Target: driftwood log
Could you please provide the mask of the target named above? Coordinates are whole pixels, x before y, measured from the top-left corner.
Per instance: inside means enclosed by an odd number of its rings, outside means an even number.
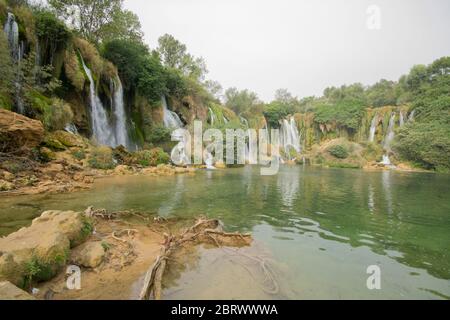
[[[250,245],[252,239],[250,234],[230,233],[224,233],[218,220],[209,220],[199,219],[195,225],[189,228],[180,235],[176,236],[164,234],[165,242],[160,254],[153,265],[147,271],[139,298],[141,300],[147,300],[152,299],[157,300],[161,300],[162,296],[162,278],[170,255],[176,250],[187,243],[199,244],[200,243],[208,243],[220,247],[241,247]]]

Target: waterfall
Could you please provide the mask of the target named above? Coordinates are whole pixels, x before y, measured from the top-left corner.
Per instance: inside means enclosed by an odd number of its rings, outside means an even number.
[[[399,123],[400,127],[403,127],[405,124],[405,116],[403,112],[404,111],[400,111],[400,116]]]
[[[408,118],[408,121],[414,121],[415,117],[415,112],[417,111],[413,110],[410,114]]]
[[[165,96],[162,96],[161,101],[162,99],[163,113],[163,119],[164,125],[166,128],[170,128],[175,129],[183,127],[183,123],[179,117],[176,113],[169,110],[168,107],[167,101]]]
[[[124,104],[124,95],[123,86],[119,76],[114,86],[114,100],[113,98],[114,114],[116,119],[115,126],[115,132],[116,144],[129,148],[129,140],[128,136],[127,125],[126,126],[127,121]]]
[[[94,138],[99,144],[111,146],[115,146],[116,144],[114,132],[108,121],[107,114],[101,101],[96,92],[95,83],[92,74],[91,70],[87,66],[82,58],[82,64],[85,72],[90,82],[90,95],[91,115],[93,135]]]
[[[244,124],[246,127],[250,127],[249,126],[248,120],[241,116],[239,117],[242,124]]]
[[[394,113],[392,113],[389,123],[387,134],[384,143],[384,148],[389,151],[393,140],[395,137],[395,128],[396,114]]]
[[[223,120],[225,124],[228,124],[229,122],[229,120],[224,116],[223,115]]]
[[[72,123],[68,124],[67,124],[64,130],[70,133],[77,135],[78,133],[77,127]]]
[[[379,120],[378,114],[376,114],[373,119],[371,125],[370,129],[369,142],[374,142],[375,140],[375,136]]]
[[[210,108],[209,107],[210,118],[210,122],[211,126],[214,126],[215,120],[216,118],[214,113],[212,109]]]
[[[294,149],[297,153],[301,153],[301,149],[300,136],[295,120],[292,116],[290,119],[284,119],[281,124],[281,134],[280,132],[281,137],[280,141],[289,160],[293,160],[290,156],[291,149]]]
[[[214,158],[211,153],[207,150],[205,150],[205,163],[208,171],[209,170],[216,170],[216,167],[214,167]]]
[[[384,148],[388,153],[391,149],[391,144],[395,137],[395,128],[396,114],[392,113],[389,123],[387,134],[385,138],[384,144]],[[382,164],[386,166],[392,166],[392,164],[390,158],[388,154],[387,154],[383,156],[383,159]]]
[[[7,20],[4,27],[4,31],[7,37],[8,42],[12,58],[13,58],[14,62],[19,62],[21,59],[23,55],[23,48],[24,47],[19,44],[19,28],[14,16],[12,13],[8,13]]]
[[[19,27],[15,19],[15,17],[12,13],[8,13],[7,20],[4,26],[4,31],[6,35],[11,56],[13,61],[16,65],[17,71],[16,79],[14,84],[16,91],[15,97],[17,110],[21,114],[25,113],[25,109],[22,97],[21,95],[22,87],[20,76],[20,63],[23,58],[24,52],[24,43],[19,41]]]

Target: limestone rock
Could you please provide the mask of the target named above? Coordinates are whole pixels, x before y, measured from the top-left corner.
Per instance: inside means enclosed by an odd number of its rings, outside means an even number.
[[[95,268],[99,266],[103,261],[105,255],[105,251],[103,247],[100,242],[91,242],[82,245],[77,248],[73,250],[71,259],[72,263],[76,264],[76,265],[88,268]]]
[[[7,171],[1,171],[0,174],[0,179],[1,179],[11,182],[13,179],[14,181],[15,175]]]
[[[65,265],[69,256],[70,248],[82,243],[90,233],[90,226],[82,213],[70,211],[46,211],[38,218],[33,221],[31,226],[27,228],[23,228],[5,238],[0,238],[0,251],[2,254],[0,261],[0,281],[7,280],[17,285],[21,285],[20,280],[26,275],[26,266],[31,263],[38,264],[43,272],[35,275],[36,280],[47,280],[56,274],[61,267]],[[13,266],[17,266],[16,270],[12,275],[10,271]]]
[[[0,140],[7,144],[6,150],[13,150],[17,148],[25,147],[30,149],[36,147],[43,141],[44,135],[44,128],[41,122],[7,110],[0,109]]]
[[[63,146],[71,148],[72,147],[84,147],[85,145],[84,141],[83,140],[80,136],[64,131],[57,131],[52,133],[51,132],[50,137],[55,140],[56,140],[62,144]]]
[[[0,180],[0,192],[3,191],[10,191],[14,189],[15,187],[13,183],[3,180]]]
[[[19,300],[35,300],[35,298],[26,292],[18,288],[11,283],[7,281],[3,281],[5,282],[0,282],[0,300],[4,301]]]
[[[114,174],[119,175],[126,175],[131,173],[133,169],[128,166],[124,165],[118,165],[114,170]]]

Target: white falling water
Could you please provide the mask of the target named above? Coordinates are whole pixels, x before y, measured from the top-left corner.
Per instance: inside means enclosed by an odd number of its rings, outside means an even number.
[[[390,119],[389,125],[386,137],[384,143],[384,148],[387,152],[391,151],[391,144],[395,137],[395,128],[396,114],[392,112],[392,115]],[[386,166],[391,166],[392,164],[390,158],[388,154],[387,154],[383,156],[383,159],[382,164]]]
[[[410,114],[408,118],[408,121],[414,121],[415,117],[415,112],[417,111],[413,110]]]
[[[210,121],[211,126],[214,126],[216,118],[216,117],[212,109],[210,108],[209,107]]]
[[[76,126],[74,126],[76,125],[72,123],[65,125],[65,131],[66,131],[73,134],[78,135],[78,130]]]
[[[124,93],[122,83],[119,76],[117,80],[114,87],[114,100],[113,98],[114,105],[115,125],[115,137],[116,141],[115,141],[118,146],[121,145],[125,147],[129,148],[129,141],[127,129],[127,121],[124,104]]]
[[[87,76],[88,76],[90,83],[90,98],[91,112],[92,126],[93,136],[97,143],[104,145],[112,146],[116,146],[114,131],[109,123],[108,119],[107,114],[101,101],[96,92],[95,83],[92,74],[91,70],[87,67],[84,61],[82,60],[83,67]]]
[[[207,150],[205,150],[205,162],[207,170],[214,170],[218,169],[214,166],[214,158],[212,154]]]
[[[374,142],[375,140],[375,136],[379,120],[378,114],[376,114],[373,119],[371,125],[370,129],[369,142]]]
[[[384,148],[389,151],[391,146],[391,144],[395,137],[395,127],[396,115],[394,112],[391,116],[389,123],[387,134],[384,143]]]
[[[19,28],[14,16],[12,13],[8,13],[7,20],[4,27],[4,31],[6,35],[11,55],[13,61],[16,65],[17,69],[20,69],[20,63],[23,57],[24,51],[24,44],[19,42]],[[17,77],[14,84],[16,91],[16,101],[17,111],[22,114],[25,112],[23,100],[21,94],[22,87],[21,80],[19,76],[20,72],[17,72]]]
[[[11,54],[12,57],[15,62],[18,62],[22,57],[22,52],[21,47],[19,43],[19,28],[14,16],[12,13],[8,13],[7,20],[4,27],[4,31],[7,37],[8,42]]]
[[[224,115],[223,120],[226,125],[227,123],[228,125],[229,121]]]
[[[258,164],[258,144],[257,137],[255,134],[252,138],[252,130],[248,130],[249,141],[248,146],[246,150],[247,155],[246,158],[249,164],[254,165]]]
[[[400,127],[403,127],[405,124],[405,116],[403,112],[404,111],[400,111],[400,116],[399,123]]]
[[[162,96],[161,101],[162,99],[163,113],[163,119],[164,125],[166,128],[170,128],[175,129],[183,127],[183,123],[179,117],[176,113],[169,110],[168,107],[167,101],[165,96]]]
[[[290,154],[292,149],[296,151],[297,153],[301,153],[301,149],[300,136],[295,120],[292,116],[290,119],[284,119],[281,124],[281,131],[280,135],[281,135],[280,139],[281,145],[284,149],[285,152],[290,161],[294,159],[290,159]]]
[[[249,126],[248,120],[241,116],[239,117],[242,124],[244,124],[246,127],[250,127]]]

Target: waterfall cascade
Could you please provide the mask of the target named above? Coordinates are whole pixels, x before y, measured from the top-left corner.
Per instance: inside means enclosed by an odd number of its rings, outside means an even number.
[[[239,117],[242,124],[244,124],[248,129],[249,125],[248,120],[241,116]]]
[[[4,27],[4,31],[7,37],[8,42],[12,58],[13,58],[14,62],[20,62],[23,56],[23,44],[19,44],[19,28],[14,16],[12,13],[8,13],[7,20]]]
[[[396,115],[394,112],[391,116],[389,123],[387,134],[385,138],[384,144],[384,148],[389,151],[391,147],[391,144],[395,137],[395,131]]]
[[[216,119],[216,117],[212,109],[210,108],[209,107],[210,121],[211,126],[214,126]]]
[[[115,120],[115,134],[116,144],[124,146],[129,149],[130,145],[129,140],[127,128],[127,121],[125,109],[124,104],[124,95],[123,86],[119,76],[114,84],[114,94],[113,101]]]
[[[82,59],[82,64],[86,74],[88,76],[90,83],[90,94],[91,116],[93,136],[98,143],[104,145],[112,146],[116,146],[116,141],[114,131],[109,123],[108,119],[107,114],[101,101],[96,92],[95,82],[94,81],[91,70],[87,67],[84,61]]]
[[[161,101],[162,99],[163,115],[163,119],[164,125],[166,128],[170,128],[175,129],[183,127],[183,124],[181,120],[178,115],[174,112],[169,110],[168,107],[167,101],[165,96],[162,96]]]
[[[405,124],[405,115],[402,110],[401,112],[400,110],[400,116],[399,121],[400,127],[403,127]]]
[[[299,133],[295,119],[292,116],[289,120],[287,119],[283,120],[281,124],[280,143],[284,150],[289,160],[293,160],[290,155],[292,149],[297,153],[301,153],[301,141],[300,143],[301,138]]]
[[[25,109],[21,94],[22,86],[20,76],[20,64],[24,54],[24,43],[19,41],[19,27],[15,19],[15,17],[12,13],[8,13],[7,20],[4,26],[4,31],[6,35],[12,59],[16,66],[17,70],[16,80],[14,84],[16,92],[15,96],[17,111],[22,114],[25,113]]]
[[[369,142],[374,142],[375,140],[375,136],[379,120],[378,114],[376,114],[373,119],[371,125],[370,129]]]

